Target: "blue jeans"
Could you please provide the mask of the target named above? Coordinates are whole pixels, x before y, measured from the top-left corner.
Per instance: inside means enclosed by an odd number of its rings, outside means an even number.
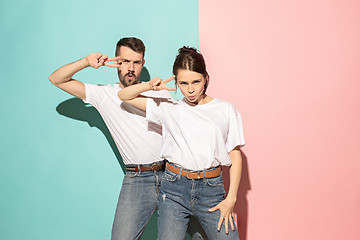
[[[147,171],[143,172],[127,171],[124,177],[116,210],[114,219],[111,240],[131,240],[140,239],[140,238],[144,231],[145,227],[153,213],[158,209],[158,203],[160,180],[164,173],[162,170],[157,171]],[[198,223],[195,222],[189,232],[193,239],[201,240],[206,238],[205,234]],[[127,167],[134,167],[137,165],[127,165]],[[149,166],[153,164],[142,165],[145,166]]]
[[[216,240],[225,239],[239,239],[238,230],[232,231],[229,224],[229,234],[225,233],[224,221],[220,231],[217,231],[217,227],[220,216],[220,211],[210,212],[207,210],[215,206],[223,200],[225,193],[222,176],[213,178],[193,179],[189,179],[171,172],[169,170],[165,169],[160,189],[159,211],[158,224],[159,231],[158,240],[183,240],[185,236],[190,216],[196,217],[202,226],[208,238]]]

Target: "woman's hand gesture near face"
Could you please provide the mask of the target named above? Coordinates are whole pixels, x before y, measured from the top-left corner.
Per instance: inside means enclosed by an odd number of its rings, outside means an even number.
[[[153,90],[157,91],[162,90],[174,91],[177,89],[175,88],[174,88],[166,86],[166,84],[175,78],[175,75],[172,76],[165,80],[160,79],[162,78],[157,77],[149,81],[150,88]]]

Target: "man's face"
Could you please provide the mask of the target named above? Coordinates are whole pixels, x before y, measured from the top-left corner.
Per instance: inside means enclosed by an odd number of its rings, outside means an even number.
[[[138,53],[125,46],[121,46],[119,50],[120,61],[119,59],[117,63],[121,66],[118,69],[118,75],[121,87],[125,87],[138,83],[140,78],[142,68],[145,62],[143,58],[143,54],[142,53]]]

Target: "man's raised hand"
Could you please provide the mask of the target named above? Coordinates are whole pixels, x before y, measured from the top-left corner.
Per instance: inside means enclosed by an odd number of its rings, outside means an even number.
[[[158,91],[161,90],[175,91],[177,89],[175,88],[169,87],[165,85],[165,84],[169,82],[175,78],[175,75],[172,76],[165,80],[161,80],[163,79],[157,77],[149,81],[149,84],[152,90]]]
[[[121,66],[114,61],[120,60],[120,56],[116,57],[109,58],[108,55],[104,55],[100,53],[92,53],[86,57],[86,59],[89,65],[90,66],[96,69],[97,69],[102,66],[112,67],[113,68],[117,68]],[[115,63],[110,63],[110,62],[114,62]]]

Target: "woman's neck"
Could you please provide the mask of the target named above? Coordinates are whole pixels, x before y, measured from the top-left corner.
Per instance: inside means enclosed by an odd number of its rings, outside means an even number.
[[[203,105],[208,103],[212,101],[214,99],[209,96],[205,94],[203,94],[199,100],[199,101],[195,103],[196,102],[192,102],[188,101],[185,97],[186,102],[190,105],[194,106],[199,105]]]

